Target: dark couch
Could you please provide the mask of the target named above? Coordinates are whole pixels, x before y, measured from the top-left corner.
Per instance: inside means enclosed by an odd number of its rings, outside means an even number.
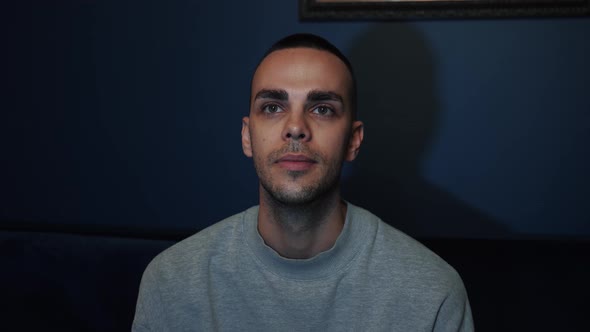
[[[0,231],[0,286],[1,331],[129,331],[133,317],[136,297],[142,272],[151,259],[158,253],[174,243],[183,236],[168,236],[164,239],[74,233],[21,231],[13,229]],[[477,331],[582,331],[590,308],[588,302],[590,298],[590,241],[524,240],[488,240],[422,239],[424,243],[454,266],[462,276],[469,294]]]

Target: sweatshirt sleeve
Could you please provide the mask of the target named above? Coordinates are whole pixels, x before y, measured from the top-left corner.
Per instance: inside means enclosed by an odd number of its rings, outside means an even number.
[[[457,278],[453,288],[452,288],[447,297],[440,306],[436,319],[433,331],[440,332],[454,332],[458,331],[465,332],[470,332],[474,331],[474,325],[470,306],[466,290],[460,278],[457,273]]]
[[[132,328],[132,332],[165,331],[164,327],[159,325],[162,321],[161,307],[160,295],[156,276],[157,264],[156,257],[148,266],[144,272],[141,281]]]

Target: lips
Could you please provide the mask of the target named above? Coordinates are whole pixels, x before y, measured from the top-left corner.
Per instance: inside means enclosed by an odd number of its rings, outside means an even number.
[[[314,166],[317,162],[313,159],[307,156],[300,154],[287,154],[277,159],[276,163],[281,167],[291,171],[304,171],[309,169]]]

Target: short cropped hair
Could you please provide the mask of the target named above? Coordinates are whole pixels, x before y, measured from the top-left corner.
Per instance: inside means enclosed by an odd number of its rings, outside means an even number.
[[[328,52],[336,56],[344,63],[348,70],[351,78],[351,84],[349,93],[353,120],[356,119],[357,113],[357,95],[356,78],[351,64],[347,57],[335,46],[324,38],[313,34],[305,33],[297,33],[284,37],[272,45],[264,54],[258,64],[257,68],[268,55],[279,50],[297,48],[309,48]]]

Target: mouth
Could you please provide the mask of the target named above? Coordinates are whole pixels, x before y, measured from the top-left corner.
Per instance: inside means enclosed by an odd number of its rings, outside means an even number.
[[[292,171],[303,171],[308,170],[314,166],[317,162],[313,159],[305,155],[301,154],[286,154],[279,158],[276,162],[279,166],[287,170]]]

